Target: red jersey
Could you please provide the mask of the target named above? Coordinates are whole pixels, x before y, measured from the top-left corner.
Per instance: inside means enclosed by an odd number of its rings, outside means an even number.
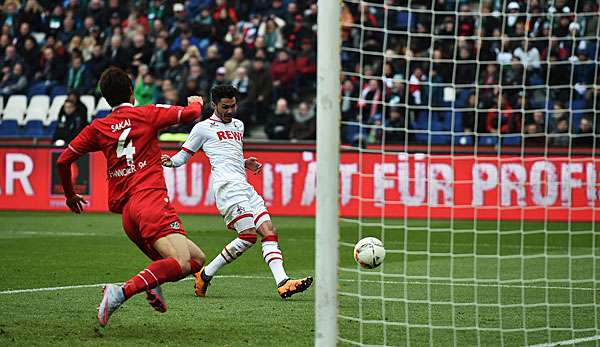
[[[185,107],[165,105],[151,105],[139,107],[126,103],[114,108],[112,113],[105,118],[95,120],[85,128],[81,132],[69,145],[59,158],[59,163],[66,164],[71,163],[84,154],[89,152],[102,151],[107,161],[107,173],[109,200],[109,208],[112,212],[121,213],[126,202],[133,193],[147,189],[159,189],[166,190],[160,158],[161,154],[158,139],[158,131],[172,125],[189,122],[201,116],[201,106],[198,102]],[[74,194],[71,187],[65,187],[66,196]],[[63,181],[63,185],[71,183]]]

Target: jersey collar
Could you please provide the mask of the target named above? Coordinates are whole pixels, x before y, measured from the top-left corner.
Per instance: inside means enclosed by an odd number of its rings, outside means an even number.
[[[209,116],[209,120],[219,122],[225,124],[225,123],[214,114],[213,115],[212,114],[210,118]]]
[[[118,109],[118,108],[125,107],[133,107],[135,106],[130,103],[124,103],[120,104],[112,108],[112,111],[114,111]]]

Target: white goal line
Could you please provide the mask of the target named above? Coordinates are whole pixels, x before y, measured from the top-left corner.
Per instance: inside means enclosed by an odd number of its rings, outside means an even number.
[[[538,289],[567,290],[573,290],[594,291],[594,288],[586,287],[556,287],[523,285],[505,284],[484,284],[440,282],[412,281],[392,281],[386,280],[382,281],[370,280],[363,280],[360,282],[372,283],[395,284],[423,285],[427,284],[434,285],[444,285],[467,286],[472,287],[477,286],[492,287],[515,288]],[[63,290],[100,287],[105,285],[108,283],[99,283],[95,284],[89,284],[49,287],[21,289],[7,290],[0,291],[0,295],[5,295],[29,293],[57,291]],[[273,277],[267,276],[245,275],[218,275],[217,278],[250,279],[270,279]],[[339,279],[340,282],[359,282],[358,280],[352,279]],[[192,280],[194,277],[188,277],[181,280],[182,281]]]

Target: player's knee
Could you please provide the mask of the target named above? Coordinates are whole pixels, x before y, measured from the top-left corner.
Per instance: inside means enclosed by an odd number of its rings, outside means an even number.
[[[266,237],[270,237],[277,236],[277,231],[275,227],[270,221],[265,221],[261,226],[261,235],[263,238]]]
[[[200,250],[199,254],[194,255],[192,258],[192,260],[196,262],[200,267],[204,266],[205,260],[206,262],[206,257],[204,253],[201,251]]]
[[[186,256],[181,256],[183,255],[176,257],[176,258],[181,268],[182,273],[186,274],[190,273],[191,269],[190,258],[189,254]]]

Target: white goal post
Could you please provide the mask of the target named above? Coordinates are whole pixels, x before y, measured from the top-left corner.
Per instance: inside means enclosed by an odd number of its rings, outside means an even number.
[[[317,34],[318,38],[317,59],[317,180],[315,246],[316,287],[315,302],[315,345],[321,347],[337,345],[337,279],[339,226],[338,222],[339,212],[338,198],[339,174],[340,120],[340,84],[339,79],[341,71],[340,58],[340,15],[341,3],[336,0],[318,0]]]

